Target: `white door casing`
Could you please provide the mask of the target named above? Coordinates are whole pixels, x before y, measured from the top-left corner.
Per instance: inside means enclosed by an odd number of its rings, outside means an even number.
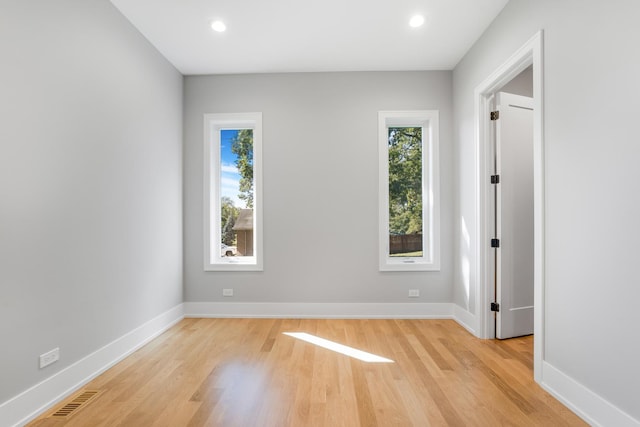
[[[534,156],[534,313],[534,378],[539,384],[542,380],[542,367],[544,358],[545,278],[545,241],[544,237],[545,221],[544,169],[543,76],[543,31],[539,30],[474,89],[475,110],[474,118],[476,141],[476,214],[475,253],[478,261],[472,275],[478,284],[475,289],[475,300],[479,302],[479,306],[476,310],[476,335],[482,338],[495,338],[495,320],[489,304],[494,300],[492,267],[493,259],[489,242],[494,231],[490,225],[492,218],[489,196],[493,189],[488,177],[491,173],[489,168],[492,164],[491,141],[491,127],[486,119],[492,109],[491,100],[494,94],[529,66],[533,65],[533,90],[534,110],[533,114]]]

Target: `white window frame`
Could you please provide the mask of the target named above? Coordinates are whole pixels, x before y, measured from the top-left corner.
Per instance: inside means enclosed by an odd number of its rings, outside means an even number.
[[[379,132],[379,271],[440,271],[440,213],[439,174],[439,110],[416,110],[414,111],[380,111],[378,116]],[[423,257],[389,257],[389,198],[388,131],[390,127],[422,127],[423,146],[422,151],[422,185],[423,207]]]
[[[204,247],[204,271],[263,271],[262,174],[262,113],[236,113],[204,114]],[[221,232],[220,185],[221,168],[220,149],[220,132],[224,129],[253,129],[253,160],[254,198],[253,202],[254,218],[253,243],[254,255],[250,257],[222,257],[220,253]],[[212,229],[211,223],[216,224]]]

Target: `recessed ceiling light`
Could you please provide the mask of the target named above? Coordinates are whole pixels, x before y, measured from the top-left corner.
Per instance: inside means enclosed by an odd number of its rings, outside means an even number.
[[[419,27],[423,25],[425,21],[424,16],[420,15],[415,15],[410,19],[409,24],[410,26],[415,28]]]
[[[223,32],[226,30],[226,26],[223,21],[218,20],[211,22],[211,27],[214,31],[219,32]]]

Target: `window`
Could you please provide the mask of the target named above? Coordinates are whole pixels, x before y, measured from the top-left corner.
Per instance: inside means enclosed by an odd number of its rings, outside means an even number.
[[[438,173],[438,110],[426,111],[379,111],[379,187],[380,271],[418,271],[439,270],[439,196]]]
[[[204,139],[205,176],[204,189],[204,269],[208,271],[225,270],[262,270],[262,186],[261,113],[244,113],[240,114],[205,114]]]

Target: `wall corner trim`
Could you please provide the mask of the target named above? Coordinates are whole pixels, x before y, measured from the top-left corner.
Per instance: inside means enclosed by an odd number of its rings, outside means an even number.
[[[454,303],[452,304],[453,312],[453,319],[469,332],[475,336],[479,338],[483,338],[480,334],[479,320],[477,315],[475,315],[466,309]]]
[[[575,380],[545,361],[542,367],[542,377],[541,386],[552,395],[592,426],[640,427],[640,420],[635,419],[623,411]]]
[[[0,426],[21,426],[32,420],[117,363],[159,335],[184,318],[184,311],[183,304],[179,304],[83,358],[16,396],[0,404]]]

